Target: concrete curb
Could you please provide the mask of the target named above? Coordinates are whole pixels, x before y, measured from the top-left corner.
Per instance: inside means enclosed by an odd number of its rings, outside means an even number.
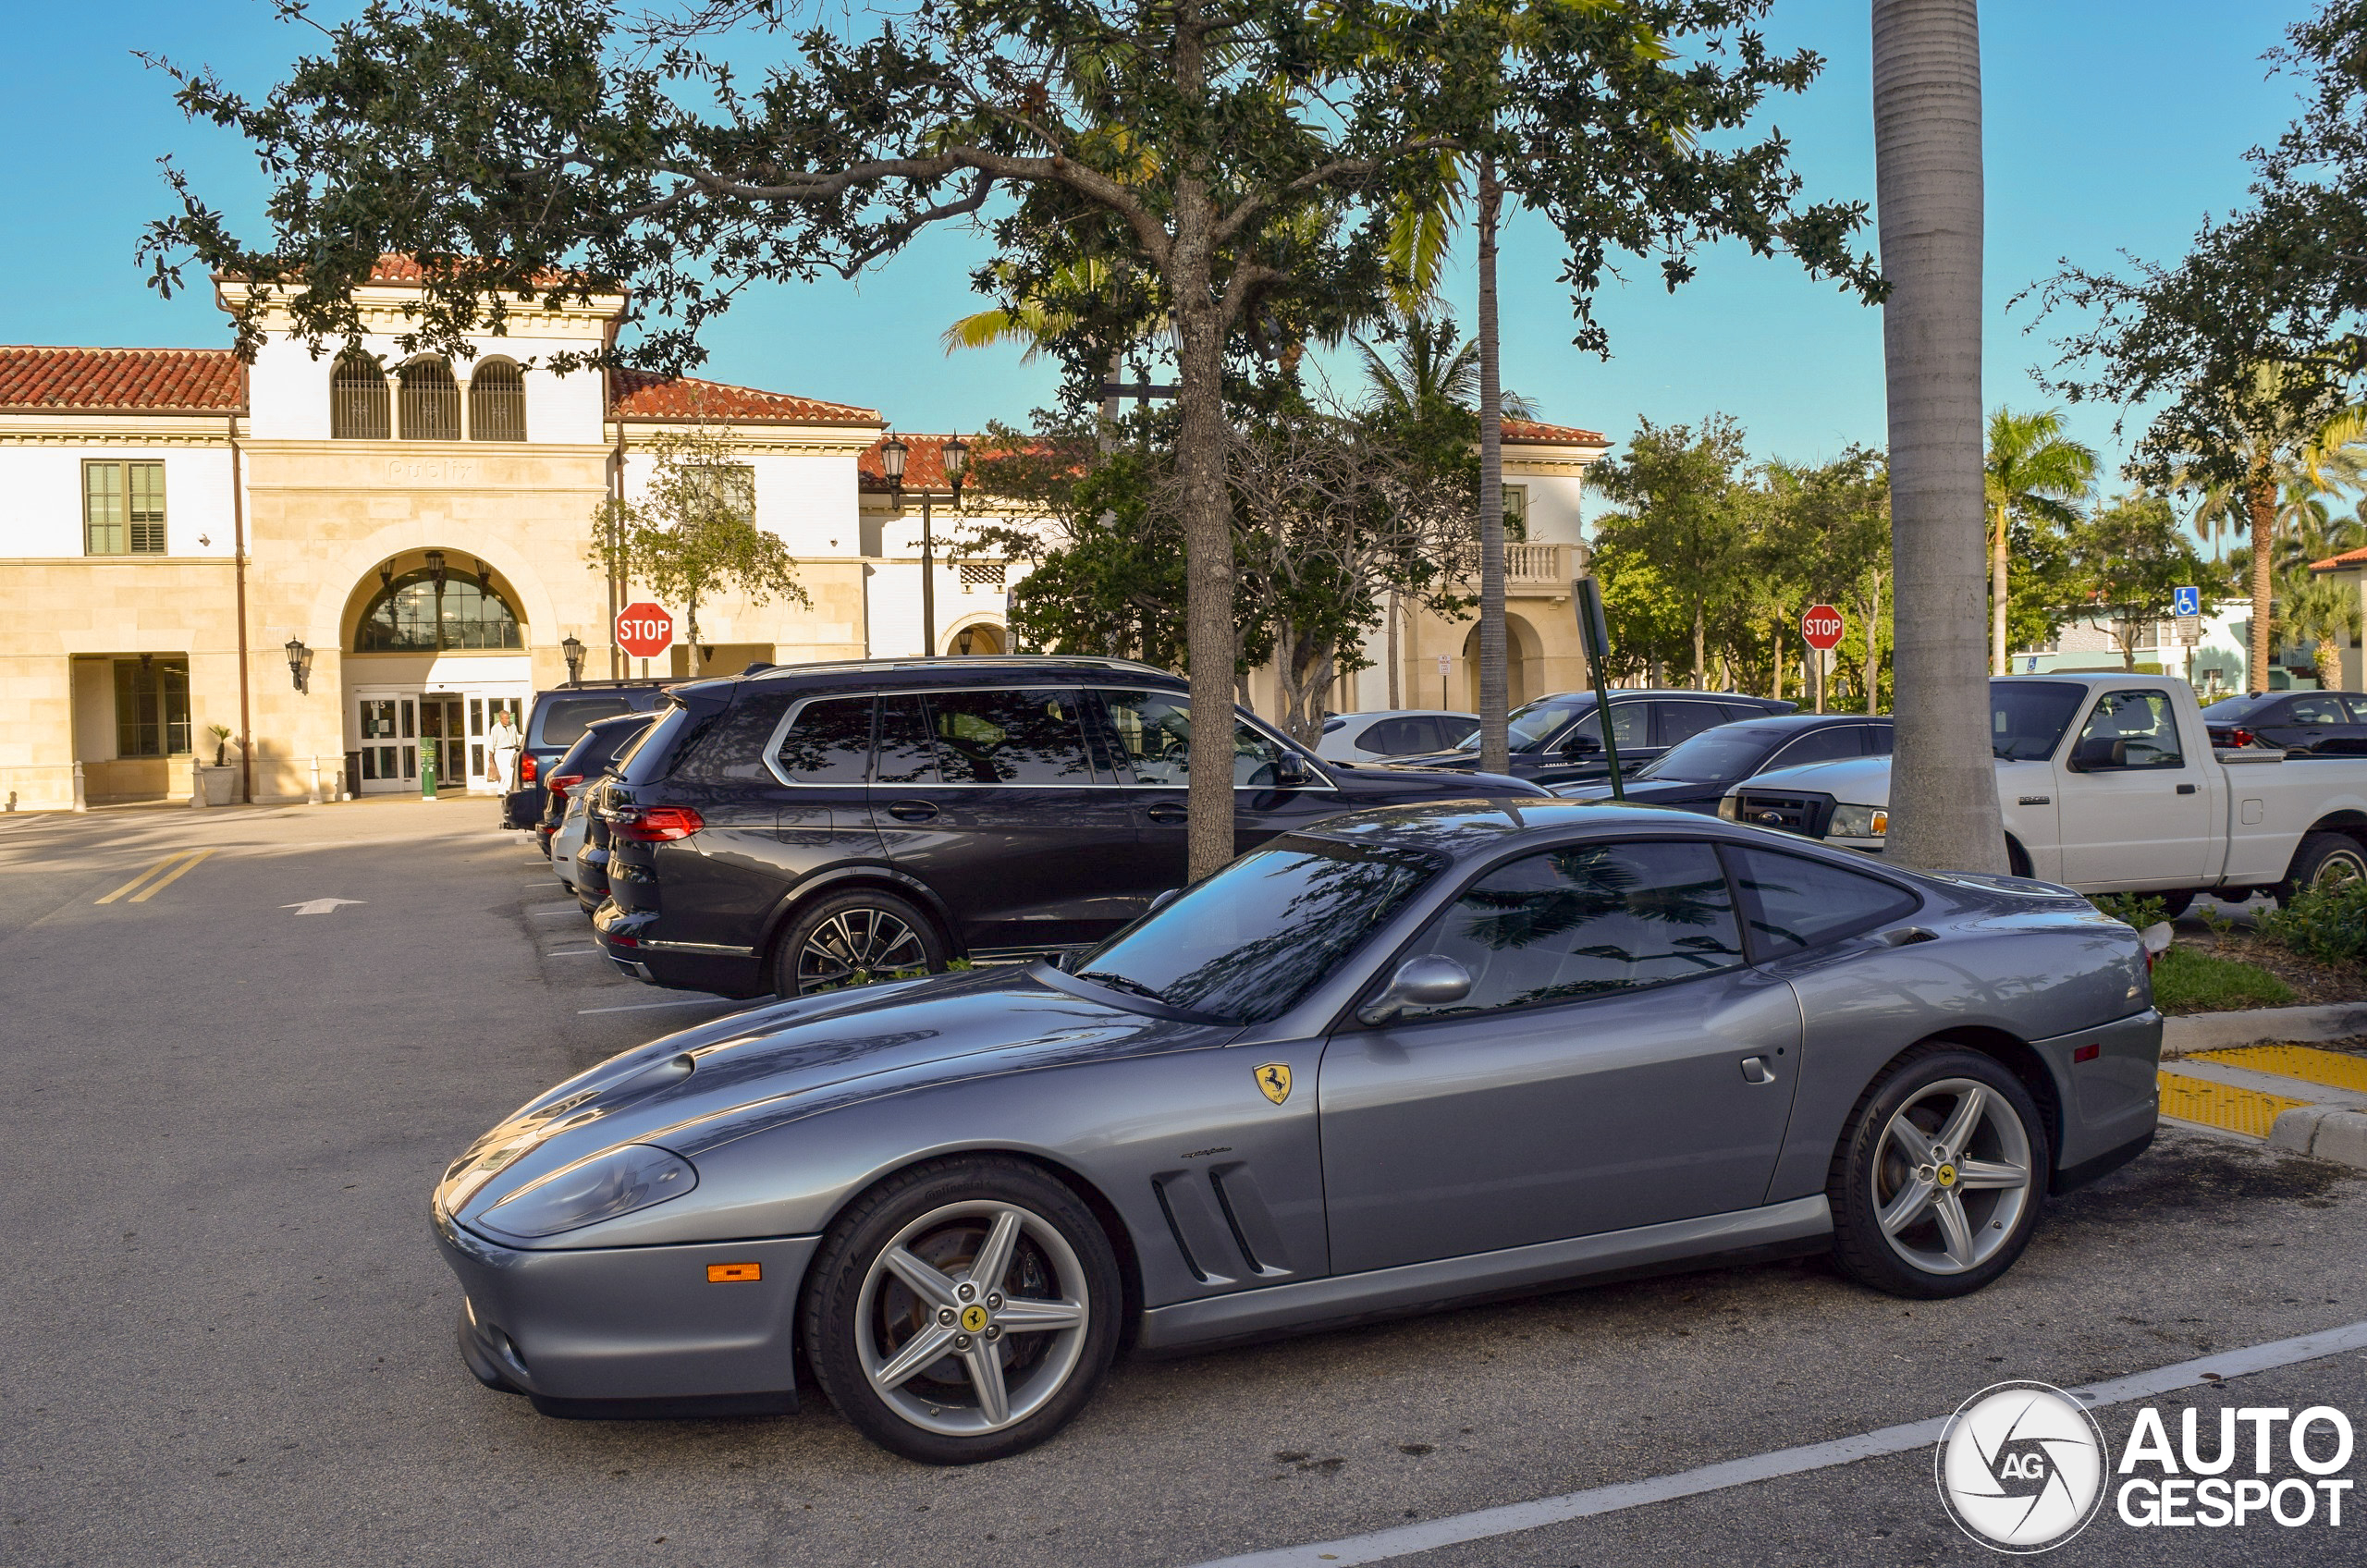
[[[2290,1109],[2278,1115],[2267,1140],[2273,1147],[2367,1170],[2367,1113],[2322,1104]]]
[[[2183,1015],[2165,1018],[2162,1054],[2166,1059],[2201,1051],[2263,1043],[2324,1041],[2367,1035],[2367,1001]]]

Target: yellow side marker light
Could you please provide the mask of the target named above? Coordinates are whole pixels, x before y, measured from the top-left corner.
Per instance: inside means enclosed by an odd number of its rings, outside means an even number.
[[[150,879],[179,864],[178,868],[131,900],[143,901],[156,890],[212,851],[178,851],[150,866],[121,886],[93,901],[97,905],[110,904],[130,894]]]
[[[760,1280],[762,1276],[761,1264],[756,1262],[710,1264],[706,1269],[707,1281],[712,1283],[752,1282]]]
[[[2161,1115],[2264,1140],[2281,1111],[2307,1105],[2312,1102],[2171,1073],[2158,1073]]]
[[[2367,1092],[2367,1057],[2289,1044],[2224,1048],[2196,1053],[2195,1059],[2344,1090]]]

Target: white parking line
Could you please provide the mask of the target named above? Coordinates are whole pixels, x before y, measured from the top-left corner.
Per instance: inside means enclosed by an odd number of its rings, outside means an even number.
[[[688,998],[664,1001],[580,1010],[578,1015],[623,1012],[693,1005],[711,1004],[740,1005],[732,998],[708,997],[705,998]]]
[[[1938,1441],[1950,1417],[1942,1416],[1821,1443],[1762,1453],[1647,1480],[1619,1484],[1437,1519],[1336,1540],[1238,1555],[1198,1564],[1196,1568],[1318,1568],[1379,1562],[1445,1547],[1909,1451]],[[2315,1333],[2220,1354],[2067,1390],[2092,1409],[2367,1348],[2367,1320]]]
[[[575,949],[557,949],[546,952],[544,956],[583,956],[598,954],[603,950],[595,947]]]

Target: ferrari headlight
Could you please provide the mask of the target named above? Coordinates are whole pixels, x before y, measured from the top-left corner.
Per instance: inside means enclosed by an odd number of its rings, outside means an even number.
[[[1739,802],[1736,797],[1730,795],[1720,798],[1717,808],[1717,815],[1720,818],[1730,821],[1739,821]]]
[[[537,1182],[497,1204],[482,1217],[485,1224],[511,1235],[538,1239],[644,1209],[691,1192],[698,1182],[695,1168],[680,1157],[655,1145],[630,1144],[582,1160]]]
[[[1827,837],[1859,838],[1879,838],[1887,836],[1888,815],[1886,807],[1849,804],[1835,805],[1827,831]]]

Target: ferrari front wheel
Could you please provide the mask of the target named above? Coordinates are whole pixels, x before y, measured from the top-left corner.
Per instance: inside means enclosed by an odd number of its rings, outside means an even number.
[[[1002,1157],[938,1160],[891,1178],[852,1203],[832,1229],[814,1266],[804,1311],[803,1340],[816,1378],[840,1414],[876,1442],[905,1457],[928,1464],[968,1464],[1006,1457],[1049,1439],[1083,1408],[1106,1373],[1116,1350],[1122,1292],[1115,1256],[1098,1222],[1072,1191],[1039,1167]]]

